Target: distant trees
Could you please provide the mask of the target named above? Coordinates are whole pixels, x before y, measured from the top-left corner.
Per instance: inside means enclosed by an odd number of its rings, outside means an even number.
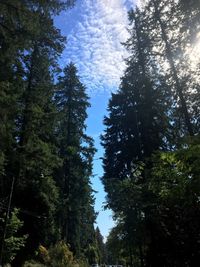
[[[98,227],[97,227],[95,231],[95,235],[96,239],[98,252],[99,256],[99,264],[104,264],[108,263],[107,254],[106,248],[103,238],[103,236],[102,236],[100,231]]]
[[[194,254],[188,246],[187,236],[194,231],[198,237],[199,207],[195,191],[199,189],[199,176],[196,172],[199,164],[199,157],[197,151],[199,147],[199,82],[198,78],[199,72],[198,63],[195,68],[189,65],[190,57],[189,53],[194,41],[198,39],[199,25],[198,18],[199,14],[198,9],[193,2],[189,6],[191,13],[186,10],[184,1],[164,1],[150,0],[140,9],[130,10],[129,14],[130,28],[130,37],[125,44],[129,53],[127,61],[127,67],[121,80],[121,84],[117,92],[112,95],[108,108],[109,114],[104,120],[105,132],[102,136],[102,144],[105,150],[104,163],[104,174],[102,178],[107,194],[108,206],[113,209],[117,225],[109,235],[107,245],[115,256],[115,260],[121,260],[132,266],[195,266],[194,260],[199,259],[199,246],[198,239],[191,237],[191,244]],[[197,186],[192,187],[193,181]]]

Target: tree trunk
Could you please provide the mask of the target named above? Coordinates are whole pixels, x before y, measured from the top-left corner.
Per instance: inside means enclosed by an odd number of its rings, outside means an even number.
[[[180,99],[182,110],[182,111],[184,115],[185,122],[189,135],[192,136],[194,135],[193,131],[193,127],[191,122],[190,117],[187,106],[182,90],[181,85],[179,80],[178,75],[173,58],[173,57],[170,44],[167,36],[165,27],[162,20],[160,16],[160,13],[157,4],[155,0],[152,0],[154,6],[155,12],[155,16],[157,21],[158,21],[161,31],[162,38],[165,44],[166,50],[166,55],[170,65],[177,92],[178,95]]]

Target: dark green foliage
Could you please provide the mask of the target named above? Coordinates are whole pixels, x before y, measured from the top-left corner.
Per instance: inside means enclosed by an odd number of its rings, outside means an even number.
[[[155,259],[155,253],[158,259],[161,263],[165,258],[166,266],[195,266],[197,260],[199,260],[199,242],[200,238],[199,233],[200,207],[198,193],[200,189],[199,162],[200,162],[199,151],[199,138],[197,138],[185,143],[186,147],[174,152],[162,153],[154,156],[154,163],[148,184],[149,189],[154,197],[154,207],[149,219],[153,222],[151,232],[154,236],[152,247],[154,251],[148,251],[148,256]],[[165,241],[162,247],[157,245],[159,240]],[[165,256],[171,254],[171,255],[166,262]]]
[[[4,263],[9,263],[13,261],[17,253],[21,248],[25,246],[26,240],[28,236],[26,235],[20,236],[19,232],[21,227],[23,226],[23,222],[19,219],[19,211],[18,209],[14,209],[11,213],[11,215],[7,223],[6,232],[2,257],[3,257]],[[2,243],[2,240],[3,234],[5,226],[5,218],[0,218],[0,231],[1,237],[0,239]]]
[[[67,230],[56,217],[59,213],[61,220],[65,218],[64,222],[68,225],[70,236],[63,236],[78,256],[84,253],[86,246],[95,242],[95,237],[93,223],[95,219],[93,194],[89,180],[92,173],[92,158],[94,153],[93,142],[91,138],[85,135],[85,120],[87,116],[86,110],[89,105],[85,89],[76,76],[76,68],[72,64],[68,67],[70,71],[64,70],[66,76],[75,82],[71,85],[65,83],[64,77],[60,79],[59,85],[55,85],[59,70],[57,61],[64,47],[65,39],[55,27],[53,21],[53,17],[66,8],[73,6],[74,1],[42,1],[38,0],[28,1],[6,1],[0,2],[0,111],[1,115],[0,124],[0,192],[1,205],[6,209],[12,180],[15,178],[14,191],[11,206],[21,207],[20,218],[25,222],[20,230],[22,234],[29,234],[24,249],[18,253],[14,262],[14,266],[20,266],[23,260],[31,257],[40,243],[48,246],[58,241]],[[72,92],[70,102],[64,102]],[[67,95],[61,99],[61,92]]]
[[[88,260],[88,263],[91,265],[99,262],[99,257],[97,247],[94,245],[90,245],[90,243],[85,251],[85,254]]]
[[[200,124],[199,63],[197,56],[196,64],[192,64],[193,50],[199,42],[200,9],[198,1],[172,0],[148,0],[141,9],[136,8],[129,12],[130,30],[130,37],[125,44],[130,54],[126,62],[127,67],[121,80],[120,88],[113,94],[109,103],[108,115],[104,120],[106,128],[101,140],[105,149],[103,182],[107,193],[108,207],[113,209],[117,225],[111,232],[108,238],[106,251],[99,229],[95,231],[93,226],[95,219],[93,191],[90,182],[92,171],[92,159],[95,152],[92,139],[85,134],[87,111],[89,104],[84,85],[80,82],[75,65],[72,63],[65,67],[61,76],[57,60],[64,47],[65,39],[54,26],[53,17],[66,8],[73,5],[74,1],[45,0],[1,0],[0,5],[0,189],[0,218],[7,208],[11,184],[15,180],[11,209],[18,206],[20,213],[14,210],[7,226],[7,234],[4,241],[3,262],[9,262],[15,257],[14,266],[20,266],[25,259],[32,257],[40,243],[50,248],[49,255],[54,258],[53,265],[62,266],[59,262],[64,254],[65,264],[71,264],[69,259],[72,255],[67,244],[82,264],[104,263],[108,259],[109,263],[140,267],[169,266],[195,266],[200,259],[200,247],[199,224],[200,218],[199,195],[200,186],[199,129]],[[3,231],[3,219],[0,230]],[[57,243],[61,239],[65,240]]]
[[[107,206],[113,209],[117,225],[110,233],[107,246],[112,253],[109,257],[113,261],[123,260],[131,266],[195,266],[195,261],[199,261],[199,205],[198,201],[199,181],[198,167],[199,163],[199,140],[197,136],[199,131],[199,64],[193,65],[189,63],[193,59],[187,54],[194,45],[191,41],[198,40],[199,22],[198,24],[199,9],[192,0],[187,3],[183,1],[148,0],[141,9],[136,8],[129,12],[130,28],[130,38],[125,44],[130,54],[127,60],[127,67],[122,78],[120,87],[116,93],[112,95],[108,107],[109,115],[103,120],[106,128],[101,140],[105,149],[103,182],[107,193]],[[191,140],[183,142],[183,138],[189,135]],[[184,5],[188,5],[190,13],[186,10]]]
[[[122,79],[121,86],[117,93],[112,95],[109,105],[109,117],[105,118],[104,122],[107,127],[105,133],[102,137],[102,142],[106,152],[104,162],[105,173],[103,180],[105,187],[108,192],[108,197],[111,197],[110,205],[113,209],[115,198],[112,194],[117,193],[115,186],[117,182],[130,176],[132,170],[138,162],[147,158],[151,155],[154,150],[167,148],[170,136],[170,122],[168,116],[169,111],[168,106],[170,102],[168,88],[162,75],[160,74],[155,62],[151,56],[151,44],[147,34],[147,30],[144,25],[143,17],[138,10],[135,14],[132,10],[130,14],[130,19],[135,22],[132,32],[132,36],[126,45],[131,52],[133,48],[133,54],[127,61],[128,66]]]
[[[58,199],[58,190],[53,179],[53,170],[59,161],[56,154],[56,148],[54,143],[53,128],[56,111],[52,101],[54,92],[54,88],[52,78],[50,71],[51,63],[51,48],[46,46],[44,49],[42,44],[38,43],[30,53],[24,57],[24,63],[26,67],[24,82],[24,91],[20,103],[21,113],[18,119],[19,135],[18,134],[16,165],[14,170],[17,177],[15,186],[14,203],[25,210],[30,211],[30,215],[24,215],[24,227],[25,231],[30,232],[26,247],[28,250],[36,249],[41,239],[46,243],[51,242],[55,236],[55,228],[54,219],[55,211]]]
[[[116,264],[123,265],[129,264],[130,266],[131,262],[129,261],[130,251],[130,246],[127,242],[126,244],[126,236],[127,234],[125,229],[123,225],[119,220],[118,223],[116,227],[112,228],[112,229],[110,232],[105,245],[106,245],[107,257],[107,262],[114,265]]]
[[[97,246],[99,257],[99,263],[102,264],[106,264],[108,262],[107,259],[107,254],[105,244],[103,238],[103,236],[102,236],[100,231],[98,227],[97,227],[95,231],[95,234]]]
[[[79,80],[76,68],[71,62],[64,70],[64,76],[59,78],[58,89],[56,93],[56,101],[59,112],[57,131],[59,151],[59,155],[63,162],[61,168],[59,168],[56,174],[57,182],[60,188],[61,197],[60,210],[62,214],[59,215],[60,221],[60,226],[62,238],[68,242],[71,246],[72,250],[76,255],[80,255],[81,249],[85,249],[89,244],[94,242],[94,233],[93,224],[95,219],[93,207],[93,203],[92,190],[89,181],[89,177],[91,176],[92,158],[95,151],[93,144],[93,140],[85,134],[85,121],[87,117],[86,109],[89,105],[88,98],[85,92],[85,88]]]
[[[0,67],[1,79],[0,83],[1,105],[1,130],[0,134],[1,144],[1,196],[6,204],[7,196],[10,191],[11,181],[15,176],[15,184],[14,195],[12,203],[13,206],[21,207],[25,212],[23,215],[24,226],[22,231],[29,234],[26,247],[27,253],[32,252],[38,244],[40,238],[45,238],[50,235],[50,239],[53,232],[53,214],[55,210],[57,195],[57,191],[55,183],[52,179],[52,171],[56,163],[55,149],[51,139],[53,118],[52,113],[54,108],[52,103],[53,91],[53,70],[50,74],[50,68],[55,68],[54,63],[57,56],[62,50],[64,40],[52,23],[51,13],[57,12],[60,5],[58,1],[52,1],[52,6],[44,1],[31,1],[23,3],[20,1],[1,1],[1,47],[0,51],[1,55]],[[43,218],[48,218],[46,223]]]
[[[120,199],[119,213],[115,212],[118,219],[117,227],[111,232],[108,238],[107,245],[111,254],[111,260],[113,256],[115,260],[119,259],[138,266],[145,264],[148,266],[194,266],[199,259],[199,231],[200,209],[198,193],[200,189],[199,164],[200,160],[199,155],[199,138],[196,138],[184,143],[183,148],[174,152],[164,152],[155,154],[152,158],[153,163],[151,169],[147,169],[144,165],[137,175],[123,181],[118,188]],[[138,179],[142,179],[142,170],[144,167],[148,173],[148,179],[141,184],[138,184]]]

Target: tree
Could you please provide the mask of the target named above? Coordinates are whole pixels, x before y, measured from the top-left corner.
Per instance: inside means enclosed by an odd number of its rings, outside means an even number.
[[[126,255],[131,266],[185,266],[194,261],[189,254],[185,258],[181,253],[176,257],[173,253],[177,248],[177,253],[181,252],[181,241],[183,248],[186,241],[177,236],[180,242],[176,243],[176,228],[184,230],[178,223],[186,211],[180,208],[179,202],[174,199],[171,207],[169,198],[164,205],[159,196],[152,191],[151,185],[154,175],[155,158],[153,155],[158,151],[176,150],[182,146],[180,136],[197,134],[199,121],[198,107],[199,95],[197,91],[199,84],[197,80],[198,70],[191,71],[187,66],[187,59],[183,58],[188,40],[188,31],[182,35],[176,29],[183,29],[183,14],[177,1],[159,1],[154,0],[146,2],[142,9],[137,9],[129,11],[130,29],[130,39],[125,43],[130,54],[127,60],[127,66],[118,91],[112,95],[108,108],[109,114],[104,120],[106,129],[102,139],[102,143],[105,150],[104,163],[104,174],[102,180],[106,189],[108,206],[114,210],[114,217],[117,221],[117,226],[121,226],[120,236],[122,241],[116,253],[120,253],[121,248],[126,248],[130,253]],[[172,173],[167,172],[165,177],[160,171],[158,180],[166,184],[168,179],[174,179]],[[178,190],[184,190],[183,177],[180,178]],[[193,214],[188,215],[188,228],[193,219]],[[192,203],[185,196],[185,205]],[[185,169],[184,175],[188,176]],[[199,258],[197,252],[195,258]],[[187,235],[187,231],[182,235]],[[166,230],[165,226],[170,228]]]
[[[183,32],[186,29],[188,29],[186,36],[187,36],[187,40],[190,44],[195,42],[196,41],[199,30],[200,14],[200,10],[198,1],[194,0],[189,1],[183,0],[179,0],[178,3],[178,4],[183,16],[182,23],[183,23],[182,28]]]
[[[30,233],[26,246],[26,250],[30,252],[34,250],[34,245],[36,248],[41,239],[46,239],[45,242],[51,242],[55,231],[54,226],[54,213],[57,200],[57,190],[52,175],[53,169],[58,162],[56,154],[56,150],[53,138],[53,129],[55,109],[53,102],[54,85],[53,84],[54,75],[57,68],[56,64],[57,56],[62,52],[64,39],[53,24],[52,16],[60,12],[66,5],[60,1],[54,0],[50,3],[47,1],[26,1],[23,3],[20,1],[1,1],[0,43],[1,42],[0,51],[1,55],[0,66],[1,77],[0,84],[1,103],[0,107],[3,115],[0,124],[1,124],[0,137],[2,141],[0,146],[1,164],[1,197],[6,201],[11,182],[14,176],[16,182],[14,190],[13,206],[21,207],[24,211],[23,215],[24,225],[22,231]],[[43,219],[48,218],[46,222]]]
[[[107,258],[107,262],[110,264],[116,265],[117,264],[123,265],[130,264],[131,262],[131,256],[133,255],[130,255],[129,247],[126,243],[126,239],[127,235],[126,236],[126,231],[123,226],[123,225],[119,220],[118,223],[116,227],[112,228],[107,238],[106,245]]]
[[[189,25],[186,26],[184,21],[186,17],[181,8],[178,1],[165,1],[149,0],[144,8],[148,14],[147,17],[150,23],[151,35],[154,45],[154,50],[158,57],[161,67],[166,75],[167,81],[171,89],[171,93],[175,108],[174,119],[174,126],[179,128],[179,135],[183,135],[188,134],[192,136],[198,132],[198,123],[199,119],[196,110],[198,103],[195,98],[199,98],[197,91],[198,86],[195,82],[195,71],[188,67],[189,63],[187,55],[188,49],[192,48],[191,39],[189,36]],[[194,27],[196,28],[197,23],[194,23]]]
[[[108,193],[109,205],[113,208],[115,208],[116,195],[117,191],[116,187],[118,182],[130,176],[134,167],[138,162],[146,159],[151,156],[152,152],[158,149],[163,149],[168,146],[168,142],[170,134],[170,126],[168,118],[168,103],[170,100],[168,97],[168,87],[156,66],[156,62],[151,57],[151,44],[145,27],[143,18],[139,10],[135,14],[132,10],[130,14],[130,22],[137,21],[133,25],[132,34],[130,39],[127,43],[128,49],[133,53],[127,62],[128,66],[122,79],[121,86],[117,93],[112,95],[109,105],[109,116],[105,118],[104,123],[107,128],[102,138],[102,143],[105,149],[104,168],[104,172],[103,182]],[[164,141],[164,137],[168,138]]]
[[[92,139],[85,134],[85,121],[87,117],[86,109],[89,107],[88,98],[85,92],[85,88],[79,79],[75,65],[71,63],[64,69],[64,76],[59,77],[58,89],[56,93],[56,99],[59,116],[57,130],[59,153],[59,155],[63,163],[61,167],[57,170],[56,177],[60,190],[61,195],[60,218],[61,218],[60,225],[62,238],[71,245],[72,251],[79,255],[81,251],[81,244],[85,243],[81,239],[81,231],[87,230],[94,231],[93,224],[95,217],[93,207],[92,191],[89,182],[89,177],[91,176],[92,160],[94,152],[93,143]],[[91,239],[91,234],[88,233],[88,239]],[[85,240],[86,244],[89,241]]]
[[[165,266],[194,266],[199,259],[199,220],[200,210],[198,198],[198,193],[200,185],[199,168],[199,137],[196,137],[184,142],[183,148],[173,152],[155,154],[154,163],[148,184],[150,190],[154,196],[154,209],[152,210],[151,217],[152,225],[154,233],[154,239],[147,256],[151,264],[164,264],[161,262],[165,262]]]
[[[54,31],[54,35],[59,35],[59,32],[53,25],[52,15],[57,13],[67,5],[62,1],[54,0],[49,3],[49,1],[24,1],[24,2],[17,0],[15,2],[8,0],[3,0],[0,4],[0,11],[1,15],[0,26],[0,70],[1,76],[0,81],[1,111],[2,116],[0,123],[1,129],[0,133],[1,145],[1,156],[2,168],[5,169],[3,166],[7,164],[9,165],[10,158],[12,158],[11,151],[15,151],[16,125],[16,118],[19,114],[20,111],[18,105],[19,100],[23,92],[23,77],[24,73],[23,66],[23,56],[28,50],[33,48],[35,39],[37,41],[42,32],[47,39],[48,33]],[[73,0],[71,2],[73,5]]]
[[[99,254],[99,262],[100,264],[104,264],[107,263],[107,256],[105,244],[99,228],[97,227],[95,231],[95,234],[97,245],[98,250]]]
[[[55,119],[55,108],[53,104],[53,99],[54,87],[51,73],[50,72],[51,65],[50,58],[51,56],[47,48],[43,49],[42,44],[37,44],[31,54],[25,57],[26,71],[26,78],[24,86],[24,93],[20,103],[21,107],[21,113],[18,119],[19,134],[18,139],[14,173],[16,176],[16,182],[15,186],[13,204],[20,207],[26,211],[31,212],[23,215],[24,223],[24,229],[29,233],[29,237],[27,241],[26,250],[31,253],[37,248],[41,240],[47,244],[55,239],[55,223],[54,218],[56,206],[58,199],[58,192],[53,177],[53,171],[59,162],[56,152],[56,148],[54,143],[53,131],[53,127]]]
[[[95,219],[93,192],[89,180],[92,173],[92,158],[95,151],[92,139],[85,134],[85,120],[87,116],[86,110],[89,105],[84,86],[79,81],[75,68],[72,64],[65,70],[69,80],[74,82],[69,90],[69,84],[65,85],[66,80],[62,77],[59,82],[59,89],[56,93],[55,81],[60,71],[57,62],[58,58],[64,47],[65,38],[61,36],[60,31],[54,26],[53,17],[66,8],[72,6],[75,1],[62,1],[58,0],[48,1],[1,1],[0,6],[0,74],[0,111],[2,115],[0,123],[0,181],[0,197],[6,206],[11,181],[15,181],[12,206],[21,207],[21,216],[24,222],[21,232],[29,234],[25,247],[17,256],[14,262],[14,266],[19,266],[25,258],[29,257],[42,241],[46,247],[55,242],[62,236],[67,242],[71,243],[72,248],[76,255],[81,255],[89,244],[95,243],[95,236],[93,224]],[[58,209],[65,223],[59,223],[55,217]],[[59,95],[62,90],[66,97],[59,101]],[[82,231],[84,239],[80,239]]]
[[[169,112],[170,102],[169,89],[154,57],[152,57],[152,44],[149,35],[148,28],[145,23],[146,19],[146,14],[137,9],[136,11],[130,11],[129,16],[130,22],[132,27],[130,31],[131,36],[126,45],[131,54],[127,61],[127,68],[121,80],[121,86],[117,93],[112,95],[109,105],[109,116],[105,118],[104,123],[107,127],[105,133],[102,137],[102,143],[105,149],[104,166],[104,175],[102,179],[106,190],[108,194],[108,205],[114,210],[116,217],[122,218],[127,234],[126,240],[129,247],[131,264],[133,264],[133,243],[137,248],[138,253],[142,267],[144,263],[144,236],[142,231],[144,220],[144,209],[142,204],[145,200],[146,196],[143,192],[143,185],[148,178],[147,173],[143,168],[143,161],[147,166],[151,166],[151,156],[153,152],[159,149],[167,149],[170,143],[172,133],[171,130],[170,120],[168,116]],[[129,192],[126,180],[129,186],[133,178],[135,196],[132,191]],[[132,197],[133,201],[129,201]],[[142,173],[140,176],[140,169]]]

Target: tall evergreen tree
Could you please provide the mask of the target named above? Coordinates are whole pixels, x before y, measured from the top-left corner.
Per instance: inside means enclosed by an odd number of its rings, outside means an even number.
[[[172,217],[178,214],[179,218],[183,218],[186,211],[179,206],[178,201],[167,198],[166,202],[159,205],[161,194],[165,194],[163,187],[159,187],[160,196],[154,194],[151,187],[156,164],[153,155],[156,151],[175,149],[180,142],[180,136],[187,135],[193,136],[199,132],[199,97],[198,90],[199,86],[198,79],[198,64],[195,71],[188,67],[188,59],[185,55],[192,32],[184,29],[187,15],[180,8],[179,1],[164,1],[148,0],[142,9],[129,12],[129,18],[131,23],[130,38],[126,45],[130,52],[130,56],[127,61],[127,67],[123,76],[120,88],[117,93],[113,94],[109,103],[109,116],[104,119],[106,130],[102,138],[102,142],[105,149],[104,164],[104,175],[102,179],[107,193],[108,206],[112,208],[120,228],[122,237],[119,243],[119,254],[123,246],[130,252],[125,254],[131,266],[186,266],[189,261],[192,265],[193,260],[189,254],[185,257],[180,255],[176,257],[172,250],[173,245],[180,253],[182,244],[182,249],[188,250],[184,244],[187,233],[177,221],[173,223]],[[194,203],[189,220],[186,222],[188,229],[196,228],[196,219],[192,227],[193,214],[198,208]],[[165,185],[172,175],[167,172],[165,177],[158,174]],[[183,236],[176,237],[173,229],[182,229]],[[181,180],[174,183],[185,191]],[[199,258],[196,250],[194,258]],[[189,199],[185,198],[186,203],[190,203]]]
[[[0,75],[1,115],[2,113],[0,129],[1,127],[0,138],[2,141],[0,146],[1,152],[1,168],[4,169],[3,165],[8,164],[11,155],[7,155],[9,150],[14,151],[15,136],[17,135],[15,121],[20,112],[18,105],[19,100],[23,93],[23,78],[24,72],[23,55],[27,53],[30,49],[33,49],[35,41],[39,39],[43,34],[43,39],[50,41],[49,36],[55,35],[59,36],[59,32],[53,25],[52,16],[59,13],[64,8],[70,5],[73,5],[73,0],[67,2],[58,0],[48,1],[23,1],[18,0],[14,1],[1,0],[0,5]],[[49,47],[50,42],[48,44]]]
[[[81,230],[83,230],[83,223],[93,228],[94,214],[92,211],[93,204],[91,187],[89,183],[89,178],[91,175],[91,164],[94,151],[92,139],[85,134],[85,121],[87,117],[86,109],[89,107],[88,96],[86,95],[85,88],[79,79],[75,65],[71,63],[64,69],[64,75],[59,78],[58,89],[56,96],[57,106],[59,111],[60,117],[58,121],[57,131],[59,150],[59,155],[63,162],[62,166],[58,170],[56,177],[61,193],[61,201],[60,216],[61,220],[60,225],[62,238],[71,245],[73,251],[80,256],[81,248]],[[86,238],[90,238],[91,234]]]
[[[103,179],[105,187],[108,192],[108,197],[112,197],[112,189],[116,191],[112,182],[112,178],[122,180],[130,175],[136,163],[149,157],[154,150],[165,148],[167,144],[164,139],[166,136],[166,128],[169,124],[167,114],[169,98],[168,97],[168,88],[161,74],[156,66],[156,62],[152,59],[150,54],[151,46],[145,26],[142,23],[142,14],[139,18],[140,12],[138,9],[136,13],[132,11],[130,14],[130,21],[134,22],[131,37],[127,44],[128,49],[133,53],[127,62],[128,66],[122,79],[121,86],[117,93],[112,95],[109,105],[110,116],[105,118],[104,122],[107,127],[105,133],[102,137],[103,145],[105,149],[104,169],[105,173]]]
[[[142,231],[140,229],[144,223],[144,214],[147,212],[142,205],[148,196],[143,193],[143,189],[146,179],[148,179],[146,171],[140,176],[141,162],[145,162],[146,166],[151,166],[150,156],[157,150],[168,149],[171,134],[171,127],[168,115],[169,111],[170,98],[169,89],[153,55],[152,48],[152,44],[149,35],[148,27],[145,23],[146,19],[146,14],[138,9],[129,13],[129,17],[132,28],[130,32],[131,36],[126,45],[131,54],[127,62],[127,68],[121,82],[120,88],[116,94],[113,94],[109,104],[109,115],[104,121],[107,128],[102,138],[102,142],[105,149],[103,182],[108,195],[108,205],[115,211],[116,217],[122,216],[127,232],[127,243],[130,248],[130,262],[132,262],[133,252],[131,244],[135,243],[138,248],[138,256],[143,267],[144,258],[143,245],[144,239]],[[130,192],[123,181],[130,180],[130,184],[132,179],[135,188],[131,187]],[[130,195],[134,195],[132,201],[128,200]],[[135,195],[131,190],[135,190]]]
[[[0,107],[2,116],[0,123],[0,137],[1,141],[0,146],[0,182],[1,186],[0,191],[0,198],[4,200],[5,209],[12,181],[15,178],[14,193],[14,197],[12,202],[12,206],[17,206],[22,208],[23,212],[20,213],[24,221],[24,232],[29,234],[28,242],[26,247],[29,252],[34,250],[37,245],[42,240],[46,243],[51,242],[52,235],[55,230],[53,227],[54,221],[53,216],[56,204],[57,194],[55,184],[52,178],[52,173],[56,159],[55,146],[52,139],[53,125],[55,109],[52,102],[54,88],[53,87],[53,78],[56,67],[56,59],[63,49],[63,38],[53,24],[52,16],[59,13],[66,6],[65,2],[54,0],[49,3],[49,1],[1,1],[0,6],[1,17],[0,22],[0,88],[1,102]]]
[[[19,121],[20,129],[15,172],[16,176],[15,191],[13,204],[31,212],[23,216],[25,221],[24,228],[29,233],[29,237],[27,247],[30,246],[30,250],[36,249],[41,239],[45,243],[51,242],[55,231],[54,218],[56,204],[58,193],[53,180],[53,170],[58,163],[53,135],[53,127],[55,115],[55,108],[52,103],[53,99],[53,89],[54,89],[52,77],[49,70],[51,66],[48,50],[46,52],[42,47],[36,45],[30,55],[27,55],[25,61],[27,69],[27,78],[24,92],[23,101],[21,105],[22,112]]]

